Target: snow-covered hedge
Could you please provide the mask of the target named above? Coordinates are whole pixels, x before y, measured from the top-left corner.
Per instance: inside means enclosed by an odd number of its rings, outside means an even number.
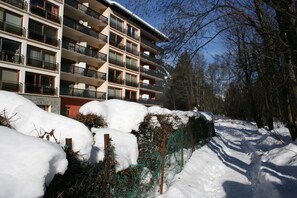
[[[79,154],[80,159],[88,160],[90,156],[93,140],[92,135],[88,128],[81,123],[72,119],[56,114],[44,111],[29,100],[15,93],[4,91],[0,91],[0,112],[5,112],[5,114],[10,120],[10,124],[12,128],[16,129],[16,131],[23,133],[30,136],[39,137],[43,136],[46,138],[48,137],[50,141],[57,142],[64,147],[66,138],[72,138],[73,150]],[[47,136],[43,135],[53,131],[53,136],[51,135]]]
[[[14,130],[1,126],[0,127],[0,197],[14,198],[25,197],[41,197],[44,193],[44,185],[48,185],[57,173],[63,174],[67,168],[67,162],[65,153],[60,146],[55,143],[21,134]]]

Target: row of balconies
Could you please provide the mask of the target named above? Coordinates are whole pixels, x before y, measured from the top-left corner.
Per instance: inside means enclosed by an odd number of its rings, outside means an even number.
[[[126,52],[128,52],[137,56],[139,56],[139,51],[138,51],[131,47],[127,45],[121,44],[123,43],[118,43],[111,41],[109,41],[110,45],[111,45],[117,48],[122,50],[126,50]]]
[[[22,84],[23,83],[4,81],[0,81],[0,90],[3,90],[15,92],[22,92],[23,86],[24,88],[24,93],[40,94],[45,95],[57,95],[57,88],[51,86],[39,84],[32,84],[28,83]]]

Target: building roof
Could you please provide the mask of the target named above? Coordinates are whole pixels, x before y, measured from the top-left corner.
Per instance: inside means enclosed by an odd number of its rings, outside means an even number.
[[[152,34],[159,39],[161,40],[159,41],[168,41],[168,37],[160,31],[145,21],[134,13],[129,10],[117,2],[116,1],[106,0],[101,0],[106,3],[107,3],[109,7],[116,11],[120,14],[129,19],[133,22],[140,26],[143,29]]]

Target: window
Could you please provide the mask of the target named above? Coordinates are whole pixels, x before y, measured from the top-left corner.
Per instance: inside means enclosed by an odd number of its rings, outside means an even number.
[[[111,51],[109,53],[109,62],[116,65],[123,66],[124,66],[123,57],[123,55],[119,53]]]
[[[138,55],[137,46],[137,45],[129,41],[127,41],[126,44],[126,51],[135,55]]]
[[[138,39],[138,34],[137,36],[138,33],[136,32],[138,32],[136,28],[132,27],[131,25],[127,25],[127,35],[135,39]]]
[[[130,74],[126,73],[126,85],[136,87],[138,87],[137,78],[137,76]]]
[[[121,89],[118,88],[108,87],[108,99],[122,99],[122,95],[121,91],[122,93]]]
[[[52,76],[50,76],[39,74],[28,72],[26,72],[25,77],[25,92],[28,93],[42,94],[49,95],[55,95],[54,81],[54,77]]]
[[[31,4],[30,8],[31,12],[35,14],[48,19],[55,22],[60,22],[59,15],[59,7],[46,1],[42,0],[31,0]]]
[[[124,49],[123,40],[123,38],[115,34],[111,33],[110,34],[110,44],[121,49]]]
[[[123,25],[123,21],[112,15],[111,16],[110,21],[110,25],[111,27],[116,29],[121,32],[124,32]]]
[[[138,70],[137,65],[137,60],[129,57],[126,57],[126,67],[130,69],[137,70]]]
[[[0,60],[9,62],[18,63],[18,64],[21,63],[20,48],[21,50],[21,43],[13,41],[8,39],[2,38],[0,36]]]
[[[22,17],[18,15],[0,8],[0,29],[14,34],[21,35],[23,34],[22,27]]]
[[[4,69],[0,68],[0,90],[4,90],[18,92],[19,90],[19,82],[18,84],[19,71],[7,69]]]
[[[57,69],[56,64],[56,57],[54,52],[52,52],[28,45],[27,54],[27,65],[43,68],[51,70],[55,70]]]
[[[43,24],[30,19],[29,22],[29,38],[43,42],[54,46],[57,46],[58,42],[57,41],[57,29],[47,26]]]
[[[137,100],[137,96],[136,98],[137,94],[135,91],[127,90],[125,92],[125,100],[132,101],[136,102]]]
[[[117,70],[111,69],[109,69],[108,80],[109,82],[113,82],[116,83],[121,84],[123,83],[122,76],[122,72]]]

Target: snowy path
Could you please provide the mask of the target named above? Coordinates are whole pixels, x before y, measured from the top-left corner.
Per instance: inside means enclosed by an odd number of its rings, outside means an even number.
[[[290,173],[284,173],[277,172],[283,177],[273,177],[265,173],[260,172],[263,168],[261,158],[264,151],[268,151],[274,148],[285,146],[269,136],[266,130],[258,130],[254,125],[239,121],[225,120],[220,120],[216,122],[216,128],[217,136],[211,140],[208,144],[194,152],[192,157],[187,163],[183,171],[177,175],[169,188],[164,195],[163,198],[183,197],[196,198],[208,197],[212,198],[219,197],[235,198],[238,197],[242,198],[259,197],[280,197],[297,197],[297,174],[289,176]],[[283,182],[291,182],[289,186],[282,189],[286,190],[289,188],[289,192],[284,193],[280,195],[279,192],[282,188],[276,189],[274,185],[263,178],[267,178],[277,183],[277,178]],[[293,153],[288,157],[297,159],[296,153]],[[297,163],[292,166],[297,172]],[[297,146],[293,144],[292,148],[297,150]],[[284,136],[284,140],[288,141],[288,136]],[[291,180],[285,179],[285,176]]]

